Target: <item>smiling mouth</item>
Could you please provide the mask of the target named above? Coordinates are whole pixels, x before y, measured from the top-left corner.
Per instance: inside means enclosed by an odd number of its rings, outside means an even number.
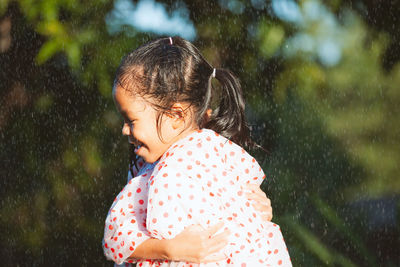
[[[138,148],[144,145],[143,144],[143,143],[140,142],[132,137],[133,138],[129,137],[128,140],[128,142],[136,148]]]
[[[143,143],[137,141],[134,143],[135,147],[139,148],[143,146]]]
[[[136,141],[134,143],[135,148],[134,151],[136,155],[143,146],[143,143]]]
[[[142,146],[140,145],[139,145],[135,147],[134,152],[136,154],[138,154]]]

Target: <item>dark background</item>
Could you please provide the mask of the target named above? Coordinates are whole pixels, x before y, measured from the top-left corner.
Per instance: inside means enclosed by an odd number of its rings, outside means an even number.
[[[251,123],[254,137],[268,152],[252,151],[264,169],[268,180],[262,185],[273,204],[275,222],[281,225],[294,266],[399,266],[400,157],[400,1],[319,1],[315,0],[301,1],[222,0],[216,1],[190,1],[158,1],[171,19],[178,9],[185,11],[187,21],[181,23],[193,25],[196,33],[191,39],[214,66],[228,68],[240,77],[247,102],[247,114]],[[122,120],[115,109],[111,95],[113,76],[122,56],[141,44],[158,36],[181,35],[157,30],[144,30],[123,21],[111,32],[110,23],[119,19],[113,1],[96,0],[90,1],[66,0],[18,1],[0,0],[0,256],[2,266],[111,266],[102,253],[101,242],[105,217],[114,198],[125,184],[128,167],[127,139],[121,136]]]

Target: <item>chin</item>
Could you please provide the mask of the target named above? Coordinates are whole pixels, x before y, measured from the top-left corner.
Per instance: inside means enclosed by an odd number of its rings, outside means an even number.
[[[145,162],[151,164],[157,161],[161,158],[162,154],[160,155],[159,155],[156,153],[150,153],[150,151],[146,148],[147,149],[143,149],[145,148],[141,149],[137,155],[141,157]]]
[[[153,157],[145,156],[141,156],[145,162],[151,164],[157,161],[157,159],[151,158]]]
[[[155,162],[155,160],[149,160],[145,158],[143,158],[145,162],[151,164]]]

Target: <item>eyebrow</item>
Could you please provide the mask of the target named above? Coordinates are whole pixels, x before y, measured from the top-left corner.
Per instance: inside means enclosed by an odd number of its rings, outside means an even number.
[[[118,109],[119,114],[120,113],[124,120],[127,119],[128,119],[128,115],[127,112],[119,108]]]
[[[129,113],[124,110],[120,110],[120,113],[124,119],[126,119],[130,121],[134,119],[136,119],[137,116],[132,116],[132,113]]]
[[[120,109],[119,108],[119,112],[123,117],[127,117],[127,113],[124,111]]]

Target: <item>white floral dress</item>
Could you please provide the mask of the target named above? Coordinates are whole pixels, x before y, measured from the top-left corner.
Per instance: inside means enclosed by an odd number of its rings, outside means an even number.
[[[138,245],[150,237],[160,239],[171,239],[184,230],[188,225],[199,224],[206,228],[222,220],[231,232],[228,244],[223,251],[227,257],[224,261],[209,263],[197,264],[185,262],[173,262],[165,260],[138,260],[136,266],[291,266],[291,261],[278,224],[263,221],[254,209],[241,188],[246,183],[261,184],[265,176],[258,163],[244,149],[211,130],[203,129],[191,134],[177,142],[168,149],[159,161],[154,164],[144,164],[135,178],[130,180],[114,201],[106,220],[103,248],[107,257],[119,264],[126,262],[135,262],[127,259]]]

